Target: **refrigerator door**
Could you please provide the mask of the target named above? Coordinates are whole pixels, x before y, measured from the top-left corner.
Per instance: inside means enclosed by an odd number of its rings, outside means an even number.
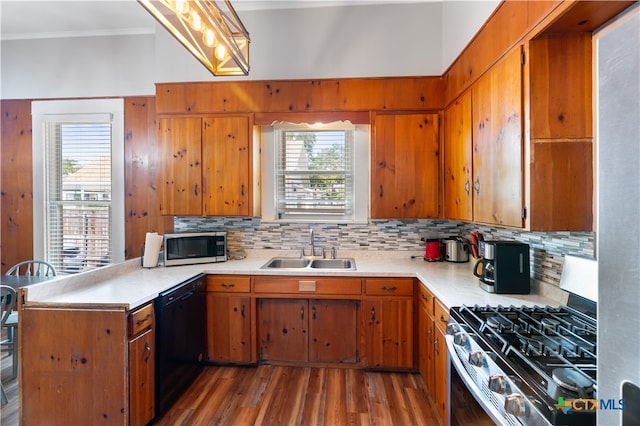
[[[623,388],[627,382],[640,385],[640,237],[640,119],[640,30],[640,9],[637,4],[614,22],[594,34],[597,68],[597,116],[596,120],[597,166],[597,252],[599,274],[598,327],[598,399],[620,401],[623,397]],[[627,410],[638,410],[639,406],[631,406],[631,400],[623,405],[626,410],[611,408],[598,410],[597,422],[603,425],[623,424],[623,414]]]

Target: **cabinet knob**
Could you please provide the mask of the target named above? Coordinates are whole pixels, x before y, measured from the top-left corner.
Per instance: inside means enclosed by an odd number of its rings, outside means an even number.
[[[226,284],[228,283],[221,283],[221,287],[225,288],[226,289],[230,289],[236,286],[232,283]]]
[[[384,193],[383,192],[383,185],[380,185],[379,190],[379,197],[382,198]]]
[[[465,191],[468,196],[470,192],[470,183],[469,179],[467,179],[464,186]]]
[[[476,179],[474,183],[474,189],[477,195],[479,195],[480,189],[480,187],[479,176],[476,176]]]
[[[395,286],[390,287],[384,286],[382,286],[381,289],[385,291],[393,291],[397,290],[397,287]]]

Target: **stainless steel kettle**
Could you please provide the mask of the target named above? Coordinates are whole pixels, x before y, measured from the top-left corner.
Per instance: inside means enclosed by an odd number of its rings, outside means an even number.
[[[453,237],[443,240],[444,260],[449,262],[462,263],[469,261],[469,255],[470,247],[467,241],[460,237]]]

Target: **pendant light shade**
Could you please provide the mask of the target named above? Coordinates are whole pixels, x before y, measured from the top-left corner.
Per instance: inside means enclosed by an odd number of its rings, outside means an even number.
[[[141,5],[208,69],[216,76],[225,76],[248,75],[249,71],[249,47],[250,39],[247,31],[234,10],[229,0],[137,0]]]

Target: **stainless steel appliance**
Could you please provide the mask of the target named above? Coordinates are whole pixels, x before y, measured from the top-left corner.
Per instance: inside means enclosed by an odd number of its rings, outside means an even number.
[[[448,262],[460,263],[469,262],[469,257],[470,246],[467,241],[460,237],[451,237],[442,241],[444,256],[444,260]]]
[[[596,359],[597,335],[596,302],[576,294],[571,294],[567,306],[460,306],[451,309],[446,339],[448,351],[453,365],[469,390],[491,418],[499,425],[584,425],[595,424],[595,410],[567,410],[564,401],[593,399],[597,397]],[[597,269],[593,268],[594,261],[580,259],[572,263],[580,268],[587,262],[587,271],[591,266],[592,276],[578,286],[590,287],[587,283],[596,281]],[[585,277],[579,273],[571,273],[572,277]],[[562,288],[570,288],[569,284],[562,282]]]
[[[156,369],[156,416],[165,413],[177,399],[191,384],[203,370],[203,361],[206,351],[206,308],[205,277],[203,273],[198,276],[160,294],[154,304],[156,315],[156,351],[155,355]]]
[[[640,311],[640,180],[640,146],[638,142],[640,110],[640,21],[640,4],[636,3],[626,13],[594,34],[594,50],[596,58],[595,81],[597,85],[596,101],[597,105],[596,124],[597,170],[597,213],[596,252],[599,267],[598,332],[599,353],[598,358],[598,391],[602,398],[617,400],[624,399],[625,410],[599,410],[597,414],[598,424],[630,426],[640,424]]]
[[[223,262],[227,260],[227,233],[223,231],[218,232],[180,233],[164,235],[164,265],[168,266],[218,262]]]
[[[476,262],[473,272],[479,279],[479,284],[482,289],[492,293],[515,294],[530,294],[530,277],[529,244],[513,241],[495,241],[479,241],[478,246],[480,259]]]

